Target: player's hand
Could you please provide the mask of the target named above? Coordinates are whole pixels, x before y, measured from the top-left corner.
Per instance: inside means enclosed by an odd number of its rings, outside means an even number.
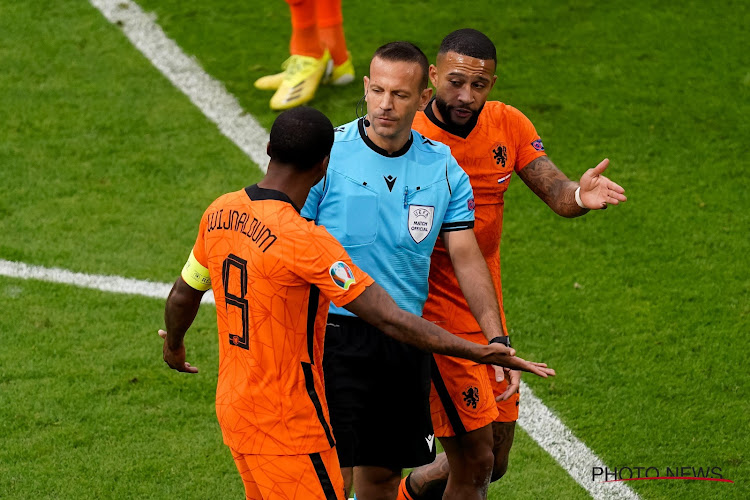
[[[509,368],[513,370],[518,370],[530,372],[544,378],[555,375],[555,371],[543,363],[531,362],[515,356],[516,351],[502,344],[496,343],[483,346],[485,353],[478,362],[483,363],[497,365]]]
[[[521,372],[517,370],[504,369],[506,373],[509,380],[509,384],[505,391],[500,395],[496,397],[496,401],[504,401],[510,398],[514,394],[518,392],[520,385],[521,376]]]
[[[609,204],[616,205],[627,200],[624,188],[613,182],[606,177],[601,175],[607,167],[609,163],[609,159],[605,159],[595,167],[586,171],[582,176],[580,180],[580,195],[581,201],[586,208],[593,209],[605,209]]]
[[[507,362],[506,359],[515,356],[516,350],[501,343],[495,343],[479,347],[481,348],[481,353],[477,362],[479,363],[495,365],[496,370],[495,371],[497,376],[497,368],[505,367]],[[500,362],[496,362],[496,360],[503,360]]]
[[[495,381],[499,383],[503,381],[504,380],[505,372],[506,368],[496,365],[492,365],[493,370],[494,368],[495,376]]]
[[[161,329],[157,331],[161,338],[164,339],[163,348],[163,360],[173,369],[181,372],[190,373],[198,373],[198,368],[191,365],[185,361],[185,348],[183,343],[178,349],[170,349],[166,340],[167,332]]]

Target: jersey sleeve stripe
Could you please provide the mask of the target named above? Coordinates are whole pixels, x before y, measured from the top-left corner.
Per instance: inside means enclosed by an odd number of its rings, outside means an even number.
[[[320,289],[315,285],[311,285],[310,288],[308,303],[307,322],[307,344],[309,357],[311,364],[314,364],[314,356],[313,349],[315,333],[315,323],[317,318]]]
[[[471,229],[474,227],[474,221],[461,221],[457,222],[448,222],[441,225],[441,231],[446,232],[456,231],[460,230]]]

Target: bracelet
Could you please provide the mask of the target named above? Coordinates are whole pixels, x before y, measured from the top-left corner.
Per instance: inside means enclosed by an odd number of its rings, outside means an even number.
[[[504,345],[509,348],[511,347],[509,336],[496,336],[488,342],[488,344],[499,343]]]
[[[583,203],[580,196],[580,186],[576,189],[575,194],[575,198],[576,202],[580,208],[585,209],[587,208]]]

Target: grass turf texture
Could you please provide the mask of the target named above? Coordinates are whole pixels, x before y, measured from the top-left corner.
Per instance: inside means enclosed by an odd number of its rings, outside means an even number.
[[[0,56],[4,63],[0,78],[1,97],[0,181],[9,195],[0,199],[0,258],[83,271],[171,282],[192,246],[202,212],[218,194],[243,187],[261,178],[256,166],[226,138],[134,48],[131,44],[86,1],[5,3],[0,9],[0,29],[3,33]]]
[[[3,498],[219,498],[240,498],[244,492],[230,453],[223,444],[213,408],[217,360],[215,314],[211,306],[201,309],[187,345],[191,362],[205,373],[193,376],[177,374],[167,370],[159,355],[161,343],[155,329],[163,315],[163,304],[158,300],[115,294],[107,294],[60,285],[0,278],[0,298],[8,311],[0,317],[0,331],[4,332],[0,361],[0,435],[4,436],[0,454],[0,490]]]
[[[610,466],[718,466],[735,484],[696,482],[638,482],[630,485],[645,498],[748,498],[748,376],[740,338],[749,326],[748,175],[739,160],[741,139],[748,136],[750,61],[741,27],[748,24],[748,5],[736,2],[653,7],[645,2],[555,4],[537,1],[522,7],[475,5],[470,12],[434,9],[432,4],[413,4],[409,16],[394,2],[344,2],[347,36],[359,76],[377,45],[404,37],[419,44],[432,60],[442,35],[467,24],[487,32],[499,46],[500,78],[492,96],[522,109],[536,125],[553,160],[574,179],[606,155],[612,160],[610,176],[628,189],[629,204],[573,221],[560,220],[516,180],[508,193],[503,261],[507,316],[521,354],[550,362],[560,375],[551,383],[524,378],[565,423]],[[0,77],[0,177],[6,192],[0,203],[0,259],[171,282],[193,241],[200,213],[217,194],[249,184],[259,177],[251,163],[86,2],[0,2],[0,55],[5,65]],[[213,387],[206,377],[199,382],[165,372],[149,337],[161,322],[161,303],[7,279],[11,287],[30,288],[37,312],[31,315],[4,296],[9,314],[3,324],[2,399],[9,439],[0,461],[0,489],[24,498],[29,490],[43,496],[128,496],[112,480],[122,455],[142,458],[125,462],[122,484],[130,484],[136,497],[217,491],[215,480],[237,488],[236,473],[220,442],[212,407]],[[148,1],[141,5],[156,12],[163,28],[268,127],[275,115],[266,108],[271,95],[252,88],[254,78],[275,70],[287,54],[288,12],[283,2],[247,8],[247,2]],[[88,359],[76,336],[60,335],[52,346],[43,334],[51,329],[35,319],[60,315],[67,328],[86,331],[96,347],[124,339],[128,351],[143,344],[142,363],[152,363],[178,398],[167,400],[176,406],[201,405],[190,424],[200,431],[192,439],[180,432],[158,445],[150,439],[172,421],[136,417],[134,409],[160,400],[157,384],[132,384],[128,366],[105,371],[99,355]],[[582,491],[534,445],[519,436],[508,477],[491,489],[491,498],[569,498]],[[352,119],[361,84],[340,88],[322,87],[313,103],[339,124]],[[57,488],[70,477],[82,479],[77,494]],[[34,389],[34,381],[64,381],[54,390]],[[211,356],[216,348],[209,345],[191,350],[198,356]],[[203,327],[213,339],[213,318],[202,318]],[[53,363],[55,354],[76,353],[64,363]],[[175,461],[192,471],[189,485]],[[38,350],[46,357],[43,367],[33,361]],[[204,371],[216,364],[192,358]],[[140,399],[128,399],[144,385]],[[80,415],[81,399],[91,407]],[[120,397],[106,393],[119,386]]]

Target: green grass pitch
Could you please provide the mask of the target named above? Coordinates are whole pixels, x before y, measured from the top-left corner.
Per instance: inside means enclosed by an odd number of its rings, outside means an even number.
[[[750,23],[747,2],[535,1],[519,5],[481,0],[469,4],[343,1],[347,38],[359,77],[377,45],[396,39],[413,40],[433,59],[442,35],[466,25],[485,31],[499,47],[499,80],[491,96],[518,107],[535,123],[551,159],[573,179],[606,156],[612,161],[608,175],[627,189],[628,203],[572,221],[558,218],[517,179],[507,194],[503,249],[505,304],[514,342],[523,356],[548,362],[559,371],[554,381],[524,380],[608,466],[717,467],[734,483],[646,481],[629,483],[643,499],[749,499],[749,378],[744,337],[750,329],[750,182],[744,148],[750,135],[750,56],[746,28]],[[85,0],[0,2],[0,258],[79,271],[169,282],[177,276],[193,242],[202,210],[219,194],[256,182],[261,172]],[[157,329],[162,325],[163,301],[0,277],[0,498],[242,498],[242,487],[228,451],[222,443],[213,407],[217,359],[213,308],[204,307],[187,339],[189,360],[202,370],[198,376],[177,375],[162,364]],[[145,0],[139,5],[154,13],[163,29],[268,128],[275,116],[266,105],[271,96],[252,87],[255,78],[275,71],[288,54],[289,16],[285,2],[220,2],[213,0]],[[587,498],[585,491],[523,432],[518,432],[507,477],[490,488],[490,499]],[[312,103],[337,123],[351,120],[363,86],[359,82],[343,88],[322,87]]]

